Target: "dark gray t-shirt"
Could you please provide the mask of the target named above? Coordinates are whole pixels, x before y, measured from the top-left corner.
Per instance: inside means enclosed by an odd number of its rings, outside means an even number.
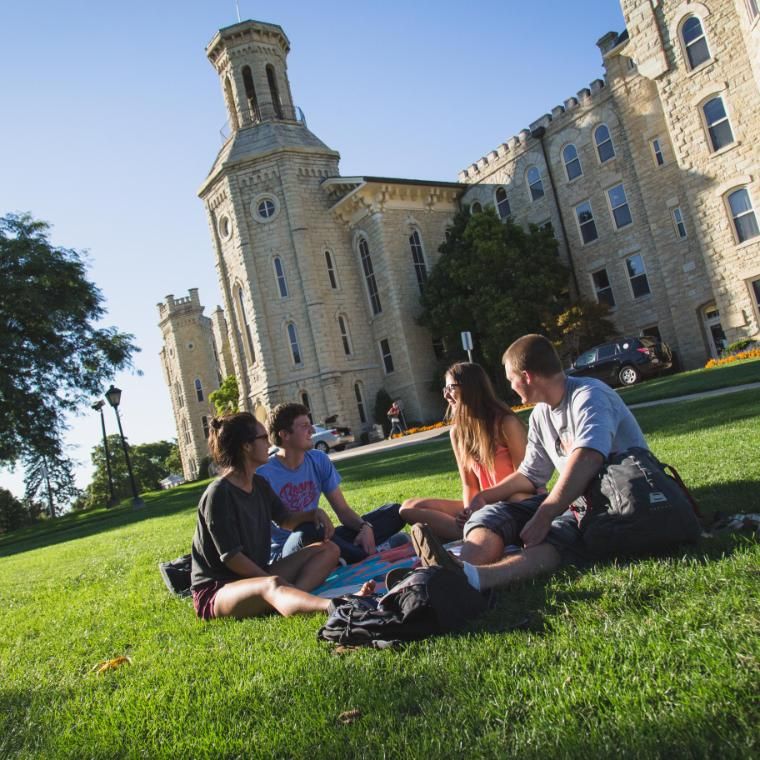
[[[613,452],[620,452],[634,446],[648,448],[642,432],[635,418],[617,393],[604,382],[591,378],[567,377],[566,390],[561,402],[555,409],[545,402],[537,404],[530,417],[526,454],[518,470],[537,487],[544,487],[556,469],[561,473],[570,454],[577,448],[588,448],[598,451],[605,459]]]
[[[224,564],[224,560],[241,552],[261,568],[267,569],[270,557],[271,521],[280,522],[289,514],[266,480],[258,475],[253,475],[253,492],[248,493],[234,485],[227,478],[219,478],[209,485],[200,500],[198,507],[196,528],[192,544],[192,587],[195,588],[211,581],[230,582],[241,578]]]

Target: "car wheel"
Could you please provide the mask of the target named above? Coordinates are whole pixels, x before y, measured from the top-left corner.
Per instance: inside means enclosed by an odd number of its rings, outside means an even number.
[[[618,374],[618,378],[623,385],[634,385],[640,378],[640,373],[633,365],[626,365],[621,368]]]
[[[324,441],[320,441],[316,443],[315,447],[316,449],[325,453],[329,453],[329,447]]]

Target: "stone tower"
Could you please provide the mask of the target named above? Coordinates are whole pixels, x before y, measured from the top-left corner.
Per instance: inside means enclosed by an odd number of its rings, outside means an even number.
[[[159,326],[163,333],[164,346],[160,352],[161,361],[172,404],[184,477],[190,481],[208,474],[199,472],[201,462],[208,454],[206,440],[213,409],[207,396],[219,387],[220,376],[212,330],[212,320],[203,315],[203,308],[199,300],[198,289],[189,289],[189,296],[176,299],[171,295],[166,296],[166,301],[158,304]]]
[[[218,75],[226,106],[230,133],[199,192],[207,213],[227,323],[233,368],[240,387],[241,405],[262,420],[278,402],[298,400],[308,405],[316,422],[333,415],[359,432],[370,426],[372,403],[380,387],[405,399],[412,420],[440,416],[440,399],[428,393],[435,360],[430,336],[415,324],[412,312],[420,293],[404,298],[415,281],[415,265],[424,267],[421,238],[427,237],[428,251],[434,251],[455,208],[459,185],[405,181],[404,185],[376,178],[339,178],[339,155],[308,130],[302,112],[293,104],[286,63],[290,42],[279,25],[248,21],[219,30],[205,50]],[[417,229],[418,253],[410,249],[410,237]],[[395,279],[403,272],[404,283]]]

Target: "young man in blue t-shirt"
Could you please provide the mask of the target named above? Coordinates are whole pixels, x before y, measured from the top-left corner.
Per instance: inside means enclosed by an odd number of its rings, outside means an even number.
[[[281,448],[281,452],[271,457],[267,463],[258,468],[257,473],[267,480],[289,511],[313,513],[313,520],[302,523],[291,532],[273,525],[272,532],[272,558],[285,557],[314,542],[330,539],[339,546],[342,558],[349,563],[357,562],[376,552],[377,547],[403,528],[404,523],[399,516],[399,503],[387,504],[361,517],[348,505],[340,487],[341,477],[326,454],[312,448],[312,435],[314,431],[305,406],[297,403],[285,403],[277,406],[271,413],[269,424],[270,440]],[[341,523],[335,528],[329,516],[317,506],[323,493]]]

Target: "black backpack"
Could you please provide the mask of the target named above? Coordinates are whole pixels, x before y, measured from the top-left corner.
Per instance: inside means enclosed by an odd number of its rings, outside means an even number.
[[[365,645],[380,649],[458,629],[487,608],[486,599],[468,583],[463,574],[436,566],[414,570],[382,598],[349,596],[337,598],[331,602],[326,623],[318,632],[318,638],[336,644],[355,646]]]
[[[675,469],[662,463],[647,449],[634,447],[621,453],[611,455],[591,483],[586,495],[587,509],[579,525],[587,551],[596,557],[648,553],[654,553],[672,548],[682,543],[693,543],[699,538],[701,531],[697,506]]]
[[[160,562],[158,565],[159,571],[169,591],[173,594],[180,597],[186,597],[191,595],[191,555],[187,554],[169,562]]]

